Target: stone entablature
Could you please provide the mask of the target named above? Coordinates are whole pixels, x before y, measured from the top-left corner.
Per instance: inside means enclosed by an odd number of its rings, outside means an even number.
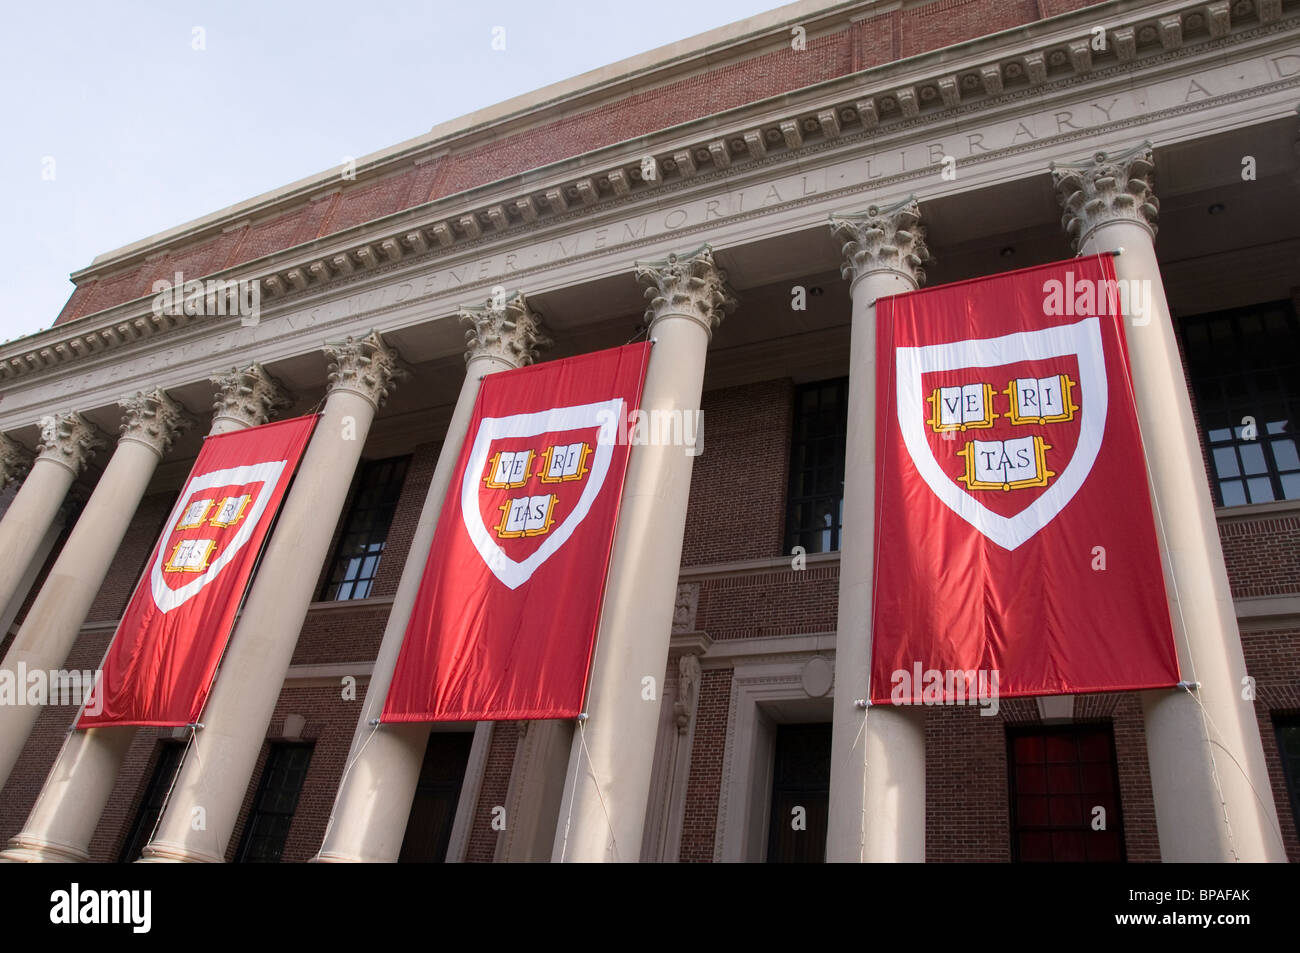
[[[77,322],[75,335],[60,326],[0,349],[0,376],[31,381],[0,415],[0,430],[29,425],[33,411],[75,393],[105,404],[125,390],[159,381],[167,387],[212,373],[212,357],[270,361],[316,349],[323,338],[363,333],[371,326],[397,329],[455,315],[457,306],[498,284],[528,284],[533,293],[627,269],[642,249],[656,253],[708,240],[717,248],[744,243],[755,231],[755,217],[768,216],[767,230],[808,228],[828,214],[872,205],[876,197],[916,191],[919,200],[1029,174],[1046,174],[1048,160],[1084,158],[1102,135],[1132,143],[1138,129],[1161,143],[1200,136],[1212,127],[1205,117],[1219,110],[1239,116],[1247,102],[1257,122],[1293,108],[1300,77],[1300,16],[1261,25],[1250,19],[1222,36],[1190,44],[1177,55],[1167,50],[1138,55],[1132,63],[1093,67],[1087,83],[1071,72],[1048,82],[949,106],[919,109],[916,117],[856,131],[842,123],[837,138],[806,137],[798,149],[782,146],[728,167],[629,191],[625,196],[582,206],[441,247],[425,241],[425,250],[384,253],[384,222],[370,223],[368,264],[319,284],[303,277],[300,288],[266,302],[260,327],[238,328],[233,320],[139,317],[126,306]],[[947,147],[962,169],[958,182],[940,181],[935,154]],[[917,77],[929,58],[862,74]],[[771,111],[735,128],[769,128],[783,113]],[[1002,38],[1001,64],[1026,54]],[[498,204],[509,199],[507,182],[491,191]],[[1041,31],[1027,28],[1020,47],[1032,46]],[[968,45],[976,55],[989,44],[988,38]],[[295,267],[311,273],[311,260],[301,257]],[[820,87],[805,96],[808,101],[827,95]],[[963,74],[949,51],[946,67]]]

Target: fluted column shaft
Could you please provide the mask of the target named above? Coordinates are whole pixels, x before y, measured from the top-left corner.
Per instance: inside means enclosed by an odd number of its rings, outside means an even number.
[[[374,332],[366,338],[326,346],[332,360],[329,393],[221,663],[197,733],[182,766],[160,822],[144,853],[144,861],[222,862],[315,589],[319,567],[323,565],[373,418],[401,371],[396,354]]]
[[[122,401],[126,413],[117,447],[43,585],[2,665],[14,674],[15,683],[20,665],[27,671],[59,669],[63,665],[114,558],[157,465],[178,432],[192,422],[184,410],[161,390]],[[4,783],[23,748],[40,710],[35,705],[0,706],[0,786]]]
[[[501,307],[463,308],[460,321],[467,326],[466,374],[444,439],[394,598],[348,756],[349,771],[341,781],[325,836],[315,860],[322,862],[395,862],[399,856],[428,738],[429,725],[414,723],[387,724],[377,729],[370,723],[381,715],[429,554],[441,511],[468,428],[483,376],[532,363],[536,358],[536,348],[550,343],[522,294],[517,294]]]
[[[833,218],[832,231],[844,243],[842,273],[851,283],[852,314],[846,448],[833,709],[832,753],[826,858],[828,862],[922,862],[925,858],[925,751],[923,719],[920,712],[883,705],[862,709],[858,701],[869,698],[872,621],[876,460],[877,299],[916,290],[925,277],[921,266],[928,257],[916,202],[910,199],[886,208],[871,207],[866,214]]]
[[[73,731],[51,769],[44,786],[21,831],[11,839],[0,860],[15,862],[83,862],[89,860],[89,846],[137,730],[132,725]],[[210,436],[230,433],[266,422],[271,412],[287,403],[273,379],[256,363],[245,370],[233,370],[227,375],[212,380],[218,388]]]
[[[103,444],[95,429],[78,414],[71,413],[55,417],[46,417],[41,422],[42,442],[34,464],[16,442],[0,434],[0,452],[2,456],[5,482],[25,478],[0,522],[0,615],[12,600],[23,596],[19,592],[72,484],[95,449]]]
[[[1149,471],[1177,651],[1183,680],[1200,682],[1195,698],[1181,689],[1142,693],[1147,746],[1162,859],[1166,861],[1286,861],[1253,704],[1242,692],[1246,670],[1229,583],[1189,395],[1154,247],[1154,222],[1158,206],[1152,187],[1153,157],[1149,143],[1119,154],[1098,153],[1089,161],[1053,167],[1053,175],[1065,212],[1063,223],[1080,255],[1124,250],[1113,260],[1119,281],[1138,281],[1150,294],[1147,314],[1129,314],[1125,327],[1137,412]]]
[[[635,862],[639,859],[657,735],[660,692],[648,701],[643,692],[643,678],[650,677],[659,685],[666,669],[694,456],[681,446],[648,445],[632,447],[587,698],[587,721],[572,743],[553,854],[553,860]],[[641,403],[644,412],[695,413],[700,408],[707,349],[713,328],[737,305],[723,271],[715,266],[711,250],[706,245],[697,252],[637,266],[637,276],[650,302],[646,317],[654,344],[649,359]]]

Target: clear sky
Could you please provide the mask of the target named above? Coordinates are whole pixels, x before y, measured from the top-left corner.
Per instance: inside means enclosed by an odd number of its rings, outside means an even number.
[[[50,326],[74,289],[67,276],[100,254],[328,168],[424,133],[436,124],[580,73],[780,6],[783,0],[707,0],[494,2],[286,0],[121,0],[75,3],[45,2],[7,4],[0,44],[4,148],[0,150],[0,243],[5,279],[0,295],[0,342]],[[505,50],[492,49],[493,28],[504,27]]]

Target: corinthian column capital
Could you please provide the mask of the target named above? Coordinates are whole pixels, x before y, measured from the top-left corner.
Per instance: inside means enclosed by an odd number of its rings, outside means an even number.
[[[490,357],[517,367],[527,366],[537,360],[539,350],[549,348],[553,343],[540,316],[530,308],[523,292],[516,292],[502,303],[497,299],[490,299],[482,306],[462,306],[459,310],[459,321],[466,327],[466,363],[481,357]]]
[[[245,368],[234,367],[227,373],[210,378],[210,382],[218,387],[213,407],[215,420],[223,417],[232,419],[247,427],[255,427],[267,423],[275,411],[286,408],[291,402],[285,394],[281,385],[258,363],[254,363]]]
[[[37,449],[37,458],[51,460],[69,469],[75,477],[81,473],[90,457],[98,450],[107,446],[107,440],[101,431],[78,413],[72,412],[42,417],[39,422],[40,440]]]
[[[1063,210],[1062,226],[1069,236],[1076,253],[1090,232],[1102,225],[1118,220],[1138,224],[1155,236],[1158,202],[1152,187],[1153,154],[1150,142],[1145,142],[1119,153],[1096,152],[1090,159],[1073,163],[1052,163],[1050,167],[1055,188]]]
[[[138,392],[117,402],[124,412],[119,441],[129,441],[143,444],[162,457],[167,453],[176,437],[194,425],[195,419],[181,404],[170,397],[160,387],[147,392]]]
[[[5,434],[0,433],[0,490],[13,481],[20,480],[28,472],[33,461],[32,454],[16,441]]]
[[[646,323],[652,327],[667,316],[685,316],[699,323],[709,335],[726,316],[737,308],[739,300],[728,283],[726,272],[715,264],[711,247],[707,244],[686,255],[671,254],[663,261],[636,262],[636,277],[650,303],[645,312]]]
[[[925,281],[924,264],[932,260],[925,240],[927,232],[921,224],[919,207],[914,197],[910,196],[889,206],[870,206],[865,213],[831,215],[832,234],[843,243],[842,277],[853,281],[873,272],[888,271],[898,273],[919,288]]]
[[[388,345],[376,330],[359,339],[348,336],[343,342],[326,343],[324,348],[330,360],[328,371],[329,392],[348,391],[356,394],[371,403],[377,410],[382,407],[388,396],[396,387],[397,382],[409,376],[396,350]]]

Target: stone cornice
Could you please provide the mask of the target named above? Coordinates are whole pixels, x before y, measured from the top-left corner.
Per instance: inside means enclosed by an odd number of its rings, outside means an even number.
[[[206,277],[259,280],[270,307],[362,279],[366,274],[475,250],[551,224],[565,225],[600,209],[660,197],[703,179],[733,176],[743,167],[761,168],[867,137],[908,131],[1030,95],[1070,89],[1091,74],[1161,65],[1184,48],[1211,51],[1255,33],[1293,28],[1299,21],[1292,2],[1291,16],[1283,21],[1280,4],[1254,0],[1265,13],[1223,14],[1222,4],[1107,4],[1027,26],[863,72],[662,131],[637,142],[608,147],[500,182],[482,186]],[[147,297],[0,346],[0,380],[14,380],[69,365],[212,318],[152,314]],[[1090,28],[1109,16],[1107,50],[1092,52]],[[557,170],[581,169],[582,174],[549,178]],[[653,180],[642,174],[643,167],[655,169]],[[528,190],[510,191],[527,181]]]

